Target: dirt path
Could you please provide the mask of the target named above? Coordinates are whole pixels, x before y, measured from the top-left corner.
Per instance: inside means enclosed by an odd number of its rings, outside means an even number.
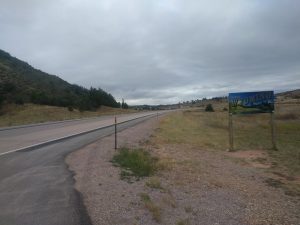
[[[158,126],[158,119],[154,118],[146,122],[119,133],[118,139],[120,146],[126,146],[130,147],[139,146],[147,149],[160,158],[160,163],[165,169],[160,171],[155,177],[147,178],[131,183],[120,179],[120,169],[113,166],[110,161],[115,153],[113,136],[107,137],[80,150],[69,155],[66,160],[71,170],[75,172],[76,188],[82,193],[84,202],[94,225],[148,224],[209,225],[214,224],[235,225],[300,225],[300,203],[299,198],[285,195],[282,189],[271,187],[265,182],[267,178],[263,168],[256,168],[260,166],[250,166],[238,157],[224,152],[217,152],[201,150],[185,145],[156,145],[149,140]],[[141,199],[141,194],[149,196],[153,205],[147,205]]]

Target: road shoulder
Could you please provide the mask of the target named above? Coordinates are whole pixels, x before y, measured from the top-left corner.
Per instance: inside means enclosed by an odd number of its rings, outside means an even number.
[[[118,134],[119,145],[130,147],[143,147],[159,158],[166,168],[154,176],[136,181],[131,183],[120,179],[120,169],[112,165],[111,160],[115,152],[114,147],[114,137],[110,136],[102,139],[84,148],[69,155],[66,160],[71,170],[75,172],[76,188],[81,193],[88,212],[94,225],[101,224],[190,224],[236,224],[259,225],[276,224],[284,225],[299,224],[299,214],[300,204],[298,200],[285,195],[282,190],[268,186],[265,182],[264,172],[260,168],[252,167],[242,161],[234,160],[224,152],[218,152],[196,149],[188,145],[154,145],[150,140],[159,124],[155,117],[145,122],[123,131]],[[148,195],[155,207],[149,208],[141,199],[141,195]],[[159,186],[146,185],[154,179],[159,182]],[[158,215],[153,214],[153,208],[157,209]]]

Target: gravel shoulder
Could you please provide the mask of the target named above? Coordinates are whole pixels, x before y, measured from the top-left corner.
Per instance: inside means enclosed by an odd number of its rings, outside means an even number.
[[[282,189],[270,186],[264,181],[268,178],[264,167],[250,164],[234,155],[218,151],[208,151],[194,148],[188,145],[175,145],[157,144],[152,141],[155,136],[155,131],[159,125],[158,118],[153,118],[135,126],[118,133],[119,146],[136,147],[143,147],[159,158],[164,169],[160,171],[153,177],[141,179],[131,183],[120,179],[120,169],[112,165],[111,160],[115,152],[114,147],[114,136],[108,136],[67,156],[66,161],[70,170],[74,172],[75,187],[82,195],[84,203],[94,225],[157,224],[167,224],[190,225],[194,224],[255,225],[300,225],[300,201],[298,197],[285,195]],[[148,194],[159,213],[159,218],[153,217],[153,211],[141,199],[141,194]],[[159,183],[159,187],[149,187],[148,183],[154,179]]]

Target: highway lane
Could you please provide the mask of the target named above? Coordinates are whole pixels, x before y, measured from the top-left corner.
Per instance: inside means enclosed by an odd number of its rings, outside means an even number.
[[[107,128],[96,131],[32,150],[24,150],[0,156],[0,224],[11,225],[51,225],[55,224],[62,225],[87,225],[91,224],[81,200],[80,195],[73,187],[74,181],[71,173],[68,169],[64,162],[65,157],[67,154],[114,132],[114,127],[107,127]],[[122,130],[144,121],[150,117],[145,117],[118,125],[118,130]]]
[[[42,124],[37,126],[27,126],[21,127],[17,129],[8,129],[0,130],[0,154],[40,143],[59,138],[74,134],[79,133],[98,128],[108,126],[114,123],[114,116],[102,116],[102,117],[87,119],[70,121],[59,123]],[[118,122],[122,122],[136,118],[148,115],[156,114],[158,112],[141,112],[143,113],[125,114],[117,115]]]

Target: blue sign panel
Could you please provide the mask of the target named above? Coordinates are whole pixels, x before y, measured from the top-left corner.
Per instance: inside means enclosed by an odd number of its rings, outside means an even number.
[[[229,112],[235,114],[241,114],[262,113],[270,113],[275,110],[274,109],[274,92],[272,91],[263,91],[259,92],[249,92],[233,93],[229,93]]]

